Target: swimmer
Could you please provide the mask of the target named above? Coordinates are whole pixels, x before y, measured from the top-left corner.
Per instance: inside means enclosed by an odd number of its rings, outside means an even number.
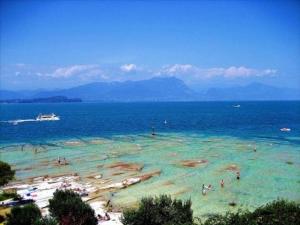
[[[61,162],[60,157],[58,157],[58,164],[62,163]]]
[[[220,182],[221,187],[223,188],[224,186],[224,182],[223,178]]]
[[[241,172],[237,171],[236,176],[237,180],[241,179],[240,178],[240,173]]]

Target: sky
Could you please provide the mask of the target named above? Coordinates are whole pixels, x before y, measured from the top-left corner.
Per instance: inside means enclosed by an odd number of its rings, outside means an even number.
[[[0,81],[0,89],[13,90],[50,89],[67,88],[93,82],[105,82],[148,79],[159,76],[176,76],[197,91],[213,87],[228,87],[249,84],[255,82],[286,88],[296,88],[300,90],[300,1],[233,1],[223,1],[219,0],[209,1],[168,1],[139,1],[47,0],[0,0],[1,4]]]

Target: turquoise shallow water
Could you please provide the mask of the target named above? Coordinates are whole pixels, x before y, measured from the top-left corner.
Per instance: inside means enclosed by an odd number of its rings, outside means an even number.
[[[160,170],[161,174],[143,182],[117,192],[113,198],[114,204],[124,207],[130,206],[142,197],[148,195],[169,194],[174,197],[186,199],[191,198],[195,215],[204,216],[209,213],[232,210],[228,203],[234,200],[241,207],[251,209],[279,197],[300,201],[300,164],[299,147],[289,143],[280,143],[274,140],[257,139],[247,140],[229,136],[210,136],[194,133],[185,134],[179,133],[161,133],[154,137],[148,134],[134,135],[123,135],[113,136],[109,139],[99,138],[93,138],[53,141],[46,146],[30,145],[14,145],[1,150],[1,160],[7,161],[15,165],[17,172],[17,178],[21,179],[48,174],[54,175],[77,172],[80,176],[85,177],[101,173],[104,179],[111,179],[116,182],[128,177],[136,176],[142,173]],[[112,164],[117,162],[136,163],[145,166],[141,172],[133,171],[126,171],[120,175],[112,175],[120,170],[108,168]],[[194,167],[187,167],[182,165],[182,160],[195,160],[193,159],[206,160],[208,162]],[[214,189],[205,196],[201,195],[201,184],[212,184]],[[67,158],[70,165],[59,167],[55,163],[58,156]],[[234,166],[241,172],[241,180],[236,180]],[[225,187],[221,189],[219,183],[222,178],[225,182]],[[253,151],[255,145],[257,152]]]
[[[169,194],[174,197],[185,199],[192,198],[195,216],[204,216],[210,213],[237,210],[227,204],[233,200],[241,207],[251,209],[278,198],[286,198],[300,202],[300,117],[299,102],[250,102],[242,104],[239,110],[232,107],[232,103],[181,103],[99,104],[46,105],[41,104],[19,105],[1,105],[1,121],[32,118],[40,112],[48,113],[54,112],[61,116],[61,122],[34,122],[15,125],[4,122],[0,123],[0,159],[13,164],[17,179],[25,179],[36,176],[47,175],[57,175],[76,172],[89,182],[89,176],[103,174],[103,179],[110,182],[117,182],[129,177],[138,176],[142,174],[160,171],[160,175],[117,192],[112,199],[114,205],[124,207],[135,204],[138,199],[148,195]],[[113,163],[124,162],[144,166],[141,171],[110,168]],[[214,188],[206,196],[202,196],[201,191],[202,184],[212,184]],[[184,160],[205,160],[204,163],[190,167],[183,165]],[[66,157],[69,165],[57,166],[56,159]],[[280,132],[281,127],[290,127],[292,132]],[[236,170],[241,172],[241,180],[236,180],[235,176]],[[158,135],[152,136],[150,132],[153,125]],[[222,178],[225,182],[225,187],[221,188],[219,183]]]

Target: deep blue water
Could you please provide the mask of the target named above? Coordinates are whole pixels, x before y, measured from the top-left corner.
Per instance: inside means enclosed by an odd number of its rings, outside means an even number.
[[[19,119],[33,119],[40,113],[54,113],[60,116],[61,121],[41,122],[26,122],[16,125],[0,122],[0,143],[38,142],[53,139],[76,138],[94,136],[101,136],[106,137],[116,134],[134,134],[151,132],[151,127],[154,126],[157,133],[174,132],[182,132],[201,133],[209,135],[230,135],[245,138],[259,137],[266,138],[274,138],[280,140],[285,140],[287,136],[300,137],[300,102],[290,101],[284,102],[240,102],[241,108],[234,108],[235,102],[204,102],[158,103],[77,103],[55,104],[4,104],[0,105],[0,121],[14,120]],[[293,130],[290,132],[280,132],[281,127],[288,127]],[[166,119],[167,124],[163,124]]]

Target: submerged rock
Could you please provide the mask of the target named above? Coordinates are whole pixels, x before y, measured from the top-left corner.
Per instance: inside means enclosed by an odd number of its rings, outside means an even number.
[[[79,146],[83,145],[83,143],[79,141],[68,141],[64,142],[64,145],[67,146]]]
[[[141,171],[143,169],[144,165],[139,164],[135,163],[130,163],[120,162],[116,162],[118,163],[114,163],[107,166],[107,168],[111,168],[116,169],[132,171]]]
[[[104,187],[100,188],[101,189],[122,189],[137,183],[141,182],[141,179],[139,177],[135,177],[133,178],[129,178],[125,179],[121,182],[110,184]]]
[[[94,139],[89,142],[91,144],[103,144],[107,143],[107,140],[101,139]]]
[[[174,184],[174,182],[172,181],[167,181],[162,184],[165,186],[175,185]]]
[[[183,194],[187,193],[191,191],[191,188],[187,187],[188,188],[185,188],[174,193],[173,195],[176,197]]]
[[[183,166],[188,167],[196,167],[202,164],[205,164],[209,162],[206,160],[183,160],[179,163]]]
[[[159,170],[156,171],[147,173],[140,176],[138,177],[143,181],[147,180],[153,177],[154,176],[159,176],[161,173],[161,171]]]
[[[225,170],[230,171],[239,171],[240,170],[238,166],[234,164],[233,164],[226,166]]]
[[[153,177],[153,176],[160,175],[161,171],[160,170],[158,171],[150,172],[142,175],[140,176],[133,177],[124,179],[123,181],[115,183],[110,184],[99,189],[105,190],[108,189],[121,189],[126,188],[131,185],[136,184],[149,179]]]

